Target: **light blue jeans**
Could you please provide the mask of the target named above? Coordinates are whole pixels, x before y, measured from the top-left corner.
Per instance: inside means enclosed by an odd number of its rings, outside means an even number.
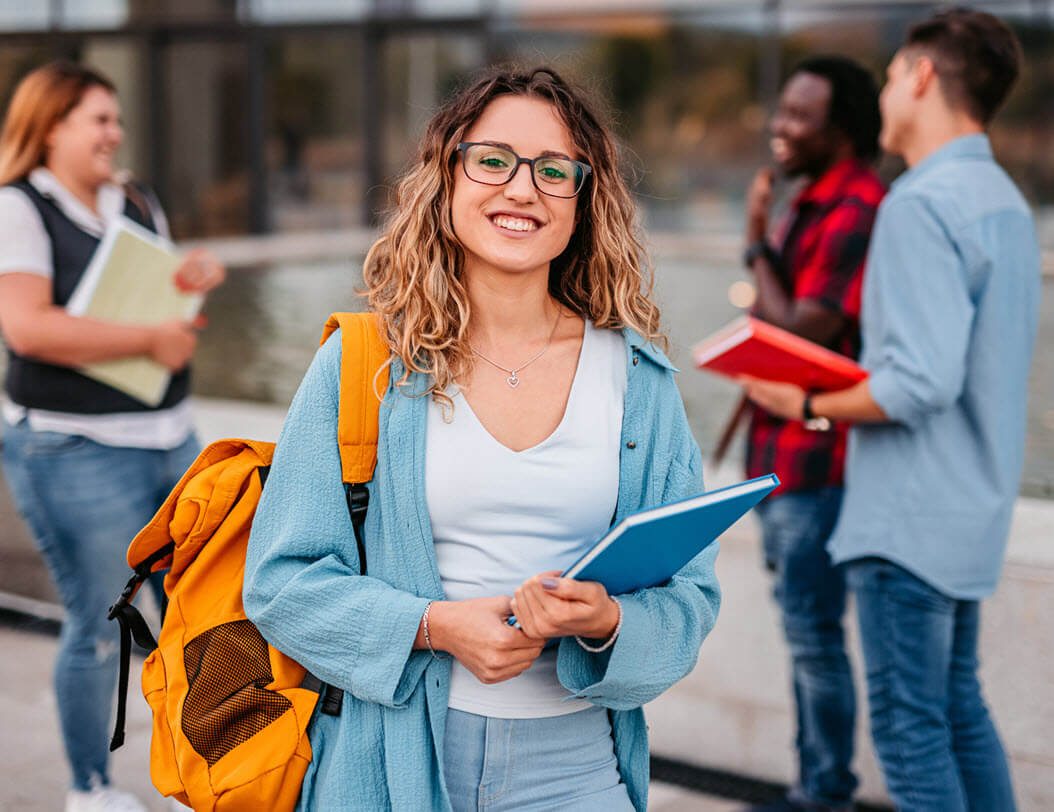
[[[856,599],[862,646],[866,662],[872,736],[890,794],[899,810],[910,812],[1014,811],[1016,807],[1006,755],[982,694],[977,673],[980,602],[950,598],[898,565],[879,558],[864,558],[847,563],[847,579]]]
[[[565,715],[533,719],[505,719],[486,717],[451,709],[447,713],[444,752],[444,777],[454,812],[499,812],[503,810],[562,810],[578,812],[633,812],[633,807],[618,770],[608,712],[604,708],[596,707]]]
[[[54,674],[55,689],[62,733],[75,789],[88,790],[94,781],[106,784],[111,718],[118,665],[119,625],[107,620],[107,612],[131,574],[125,555],[131,539],[146,525],[195,457],[200,447],[193,434],[181,446],[167,451],[104,446],[81,436],[30,430],[25,419],[15,426],[4,425],[2,456],[5,477],[15,505],[26,520],[53,577],[66,612]]]

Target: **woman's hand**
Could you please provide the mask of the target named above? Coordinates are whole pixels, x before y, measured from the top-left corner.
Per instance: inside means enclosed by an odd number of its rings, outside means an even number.
[[[434,650],[448,652],[483,683],[492,684],[511,679],[526,670],[540,654],[546,641],[540,638],[532,638],[519,629],[507,625],[510,614],[510,599],[504,596],[457,601],[437,601],[432,603],[429,612],[429,636]],[[418,640],[424,648],[422,627],[418,635]]]
[[[204,294],[218,286],[225,280],[226,272],[224,267],[215,256],[205,249],[199,248],[190,251],[184,258],[174,273],[173,280],[177,288],[183,293]]]
[[[204,317],[199,316],[193,321],[178,319],[164,322],[152,328],[149,354],[152,359],[166,367],[170,372],[177,372],[186,366],[195,352],[197,341],[196,329],[204,325]]]
[[[619,619],[619,608],[600,583],[559,577],[559,570],[536,575],[524,582],[515,592],[511,604],[512,611],[526,634],[533,638],[553,638],[574,635],[587,638],[606,640],[614,631]]]

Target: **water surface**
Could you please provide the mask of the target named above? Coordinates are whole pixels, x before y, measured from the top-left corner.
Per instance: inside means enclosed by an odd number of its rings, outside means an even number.
[[[198,394],[288,404],[317,347],[322,324],[331,311],[364,307],[354,290],[361,286],[361,257],[299,265],[290,264],[232,270],[227,284],[213,294],[206,309],[210,319],[195,366],[195,390]],[[689,420],[705,456],[711,451],[738,393],[737,388],[724,380],[691,368],[690,346],[741,313],[729,302],[728,291],[733,283],[745,277],[740,269],[726,265],[665,258],[656,262],[656,296],[662,309],[664,329],[671,342],[671,358],[683,371],[679,378]],[[1031,373],[1026,456],[1022,494],[1054,498],[1054,293],[1054,278],[1044,280],[1039,337]]]

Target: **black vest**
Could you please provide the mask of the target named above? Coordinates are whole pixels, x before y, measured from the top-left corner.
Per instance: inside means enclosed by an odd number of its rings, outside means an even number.
[[[189,391],[189,369],[174,374],[162,402],[156,407],[152,407],[116,389],[88,377],[69,367],[55,365],[23,357],[9,349],[5,389],[12,402],[24,407],[83,414],[101,414],[119,412],[143,412],[172,407],[184,399]],[[24,193],[39,212],[51,242],[53,271],[52,296],[55,305],[65,306],[75,289],[101,240],[84,231],[66,216],[51,197],[42,194],[26,180],[10,184]],[[150,214],[141,210],[130,200],[126,200],[123,215],[156,233],[156,227]]]

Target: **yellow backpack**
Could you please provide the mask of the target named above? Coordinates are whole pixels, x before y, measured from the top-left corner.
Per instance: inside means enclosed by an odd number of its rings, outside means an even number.
[[[111,751],[123,743],[131,639],[152,652],[143,665],[142,688],[153,714],[150,764],[152,781],[161,794],[175,798],[197,811],[222,812],[294,809],[312,753],[306,729],[321,695],[322,711],[339,716],[342,691],[324,684],[300,665],[265,642],[243,610],[242,591],[246,551],[251,525],[275,449],[272,443],[227,438],[205,448],[148,525],[133,540],[126,556],[135,573],[109,614],[121,624],[121,664],[117,719]],[[378,375],[389,355],[373,314],[336,313],[329,317],[321,342],[340,326],[342,346],[338,436],[343,479],[364,574],[366,558],[361,533],[368,501],[365,483],[372,479],[377,452],[379,399],[389,383],[387,367]],[[130,600],[151,572],[165,568],[166,613],[156,642]]]

